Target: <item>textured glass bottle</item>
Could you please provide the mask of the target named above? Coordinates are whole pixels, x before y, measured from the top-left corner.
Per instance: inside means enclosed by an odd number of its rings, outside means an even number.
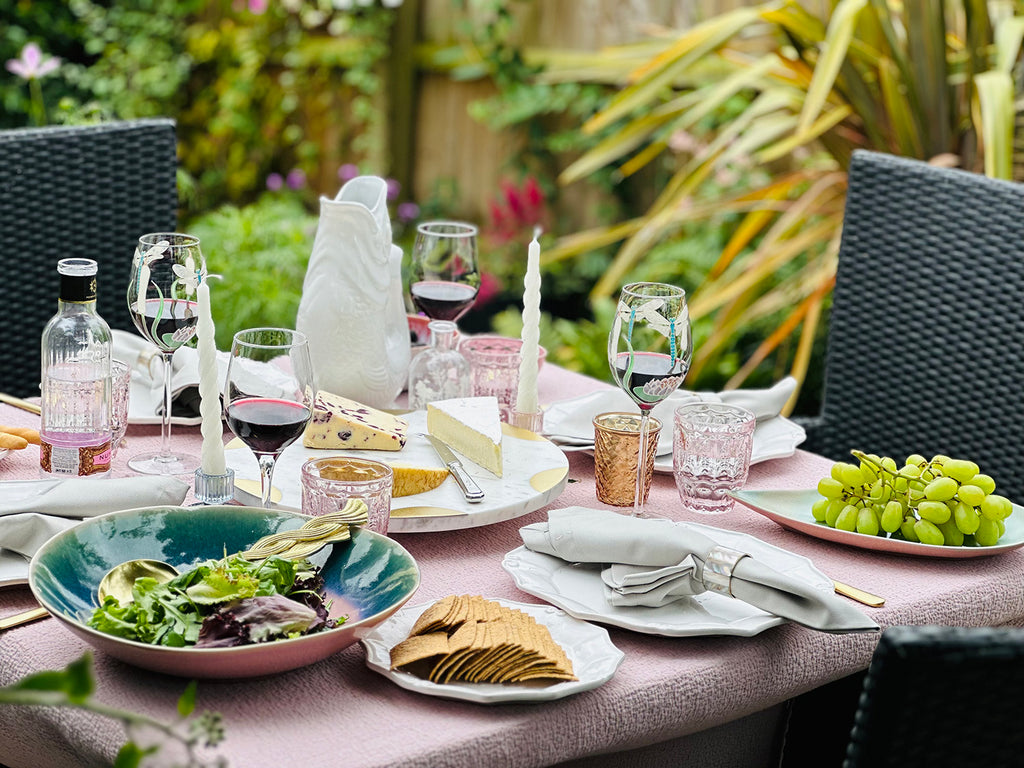
[[[109,474],[111,457],[111,333],[108,325],[96,311],[96,262],[90,259],[72,258],[59,261],[60,289],[57,314],[44,327],[41,345],[41,426],[40,471],[43,476],[70,477],[105,476]]]
[[[427,403],[445,399],[470,396],[471,391],[470,364],[456,348],[456,322],[435,320],[429,323],[430,335],[430,345],[413,359],[410,369],[408,394],[410,408],[414,410],[424,409]]]

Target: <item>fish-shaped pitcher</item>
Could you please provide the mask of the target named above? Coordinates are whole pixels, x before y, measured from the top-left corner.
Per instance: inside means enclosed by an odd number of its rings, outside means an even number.
[[[307,335],[318,388],[378,408],[391,407],[407,382],[410,359],[410,335],[403,297],[401,269],[402,250],[391,241],[391,224],[387,207],[387,185],[383,178],[362,175],[347,182],[333,200],[322,196],[320,218],[305,278],[295,328]]]

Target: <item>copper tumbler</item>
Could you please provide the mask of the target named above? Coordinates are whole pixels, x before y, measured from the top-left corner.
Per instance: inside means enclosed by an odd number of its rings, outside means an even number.
[[[593,420],[595,441],[594,446],[596,494],[599,501],[614,506],[630,506],[634,505],[639,448],[640,418],[639,414],[620,412],[609,412],[596,415]],[[658,419],[650,417],[648,427],[646,464],[643,483],[643,500],[647,499],[652,479],[659,435],[662,425]]]

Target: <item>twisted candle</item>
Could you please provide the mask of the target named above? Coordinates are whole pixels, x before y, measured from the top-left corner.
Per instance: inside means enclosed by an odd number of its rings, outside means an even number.
[[[212,317],[208,279],[203,278],[197,289],[198,321],[197,327],[199,366],[199,383],[202,444],[201,459],[201,470],[208,475],[223,475],[226,471],[223,442],[223,430],[221,422],[221,408],[218,381],[215,336],[215,328]]]
[[[534,413],[539,410],[537,387],[538,369],[541,277],[539,264],[540,248],[538,240],[539,228],[534,230],[534,237],[529,245],[527,267],[524,280],[524,301],[521,355],[516,405],[517,412]]]

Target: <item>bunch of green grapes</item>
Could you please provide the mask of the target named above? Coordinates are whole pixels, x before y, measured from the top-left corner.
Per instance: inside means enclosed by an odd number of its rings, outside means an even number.
[[[838,462],[833,465],[829,476],[819,481],[817,489],[822,496],[811,508],[814,519],[835,528],[870,535],[890,535],[925,544],[959,546],[972,543],[982,546],[994,546],[1005,531],[1004,521],[1013,511],[1009,499],[995,493],[995,482],[990,476],[981,473],[974,462],[937,455],[929,461],[917,454],[909,456],[901,468],[893,458],[851,451],[858,463]]]

